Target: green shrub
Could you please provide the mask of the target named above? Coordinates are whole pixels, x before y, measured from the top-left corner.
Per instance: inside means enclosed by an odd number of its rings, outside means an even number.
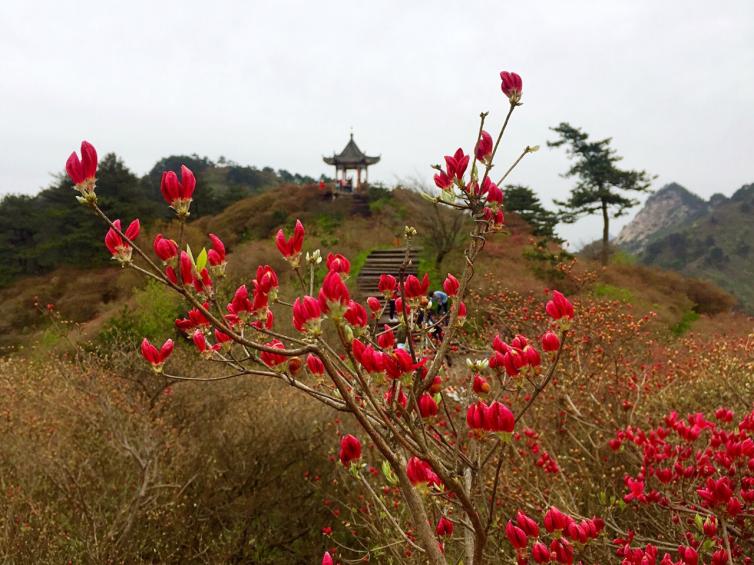
[[[676,336],[680,336],[686,333],[690,329],[693,322],[699,319],[700,315],[696,311],[692,310],[687,310],[689,311],[684,312],[680,321],[672,326],[671,327],[671,332]]]
[[[105,345],[122,340],[134,341],[146,337],[152,340],[161,340],[173,334],[174,330],[173,321],[180,312],[180,298],[155,281],[149,280],[144,288],[136,289],[131,304],[125,305],[119,314],[108,321],[97,340],[101,344]]]
[[[633,293],[628,289],[604,283],[595,284],[592,292],[595,297],[606,298],[612,300],[617,300],[623,302],[632,302],[634,299]]]

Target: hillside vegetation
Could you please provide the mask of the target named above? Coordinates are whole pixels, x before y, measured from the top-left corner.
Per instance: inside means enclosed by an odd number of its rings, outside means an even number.
[[[420,270],[429,272],[433,285],[439,286],[446,273],[461,269],[464,260],[458,249],[469,229],[466,221],[457,224],[453,251],[443,255],[438,248],[438,223],[452,228],[454,212],[437,208],[409,189],[388,190],[373,188],[364,197],[367,206],[346,194],[333,199],[313,185],[279,184],[256,195],[237,200],[216,215],[200,215],[186,226],[186,240],[195,250],[206,244],[206,233],[216,233],[225,241],[232,259],[228,284],[247,282],[257,265],[267,263],[280,270],[284,266],[273,244],[273,234],[281,227],[291,227],[297,217],[307,225],[308,233],[318,247],[332,249],[353,259],[354,277],[370,250],[400,245],[404,225],[414,225],[419,231],[418,243],[423,248]],[[619,263],[604,269],[587,260],[569,258],[558,245],[533,235],[530,225],[512,212],[507,215],[507,236],[489,241],[479,262],[473,284],[476,293],[487,294],[491,276],[503,287],[525,294],[549,285],[607,300],[618,300],[639,312],[655,312],[664,328],[673,328],[699,316],[727,312],[734,302],[729,295],[712,285],[655,268]],[[94,232],[78,251],[72,249],[68,255],[86,257],[87,268],[64,266],[43,275],[27,278],[0,290],[0,326],[4,347],[28,343],[48,326],[49,308],[61,319],[75,323],[75,334],[89,339],[124,316],[122,300],[130,300],[128,308],[137,308],[135,301],[144,283],[136,273],[110,265],[102,242],[102,227],[80,221],[89,217],[74,208],[80,223]],[[143,228],[140,239],[149,243],[157,232],[177,238],[177,224],[157,217]],[[211,175],[219,175],[218,169],[210,169]]]
[[[74,187],[69,179],[61,176],[48,188],[35,195],[7,195],[0,202],[0,257],[3,267],[0,271],[0,286],[5,286],[22,277],[47,273],[61,266],[88,267],[108,264],[108,256],[101,252],[103,235],[101,226],[95,217],[81,213],[81,207],[72,196]],[[99,165],[97,187],[102,206],[117,218],[127,219],[140,218],[142,224],[150,225],[157,220],[171,218],[159,190],[162,171],[179,168],[181,164],[186,164],[196,173],[197,181],[192,219],[218,213],[234,202],[283,183],[314,182],[311,178],[292,174],[283,170],[277,171],[233,164],[216,164],[205,157],[191,156],[172,156],[159,160],[148,174],[139,178],[113,153],[103,157]]]

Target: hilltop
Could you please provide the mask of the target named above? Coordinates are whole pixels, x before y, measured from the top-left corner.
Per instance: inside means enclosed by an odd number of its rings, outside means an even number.
[[[674,183],[666,186],[651,196],[633,220],[625,226],[613,243],[637,256],[642,263],[676,271],[691,276],[711,281],[735,295],[743,309],[754,313],[754,264],[750,258],[754,244],[754,184],[742,186],[729,198],[721,194],[715,194],[707,202],[680,185]]]

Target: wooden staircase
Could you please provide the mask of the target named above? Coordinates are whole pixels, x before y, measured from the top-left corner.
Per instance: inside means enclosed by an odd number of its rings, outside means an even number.
[[[367,217],[371,216],[371,210],[369,206],[369,199],[367,195],[362,193],[353,193],[352,198],[352,206],[351,213],[354,215],[358,215],[362,216]]]
[[[371,251],[357,277],[358,290],[362,301],[371,296],[377,297],[384,304],[384,299],[378,288],[380,275],[389,274],[399,278],[406,251],[406,248],[399,248]],[[405,271],[406,275],[418,275],[418,267],[420,248],[410,248],[409,254],[410,262]],[[387,311],[379,323],[389,323]]]

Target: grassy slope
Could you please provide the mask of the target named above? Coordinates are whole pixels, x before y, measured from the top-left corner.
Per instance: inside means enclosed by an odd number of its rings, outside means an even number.
[[[258,265],[267,263],[284,273],[285,266],[273,244],[273,235],[280,226],[291,227],[296,218],[301,218],[307,229],[306,249],[339,252],[354,260],[365,257],[369,250],[401,244],[400,236],[406,224],[416,225],[422,231],[422,223],[431,219],[430,204],[412,192],[397,190],[390,194],[373,193],[370,202],[371,216],[352,214],[350,197],[328,200],[313,186],[288,185],[234,203],[218,215],[199,219],[187,226],[186,237],[194,250],[206,244],[205,233],[218,233],[226,242],[230,255],[227,286],[248,282]],[[475,291],[485,295],[489,280],[496,280],[496,286],[522,293],[540,292],[547,287],[559,287],[570,293],[582,293],[621,301],[640,312],[656,311],[661,323],[669,327],[679,323],[694,306],[694,294],[689,292],[689,282],[681,276],[655,269],[630,265],[618,265],[602,270],[586,260],[577,261],[566,278],[523,257],[533,241],[526,224],[511,214],[508,219],[508,234],[491,237],[478,263],[472,285]],[[42,328],[46,317],[33,304],[53,303],[64,319],[82,323],[85,337],[94,335],[114,316],[122,311],[123,302],[130,300],[133,307],[132,289],[143,283],[135,273],[112,266],[104,269],[79,270],[69,269],[59,270],[48,276],[26,279],[0,292],[0,329],[6,346],[28,340]],[[432,284],[439,287],[446,272],[459,273],[465,263],[459,250],[448,255],[439,269],[434,269]],[[173,223],[153,226],[139,237],[148,243],[157,231],[176,237],[177,225]],[[424,247],[427,266],[431,264],[433,241],[420,237],[418,243]]]

